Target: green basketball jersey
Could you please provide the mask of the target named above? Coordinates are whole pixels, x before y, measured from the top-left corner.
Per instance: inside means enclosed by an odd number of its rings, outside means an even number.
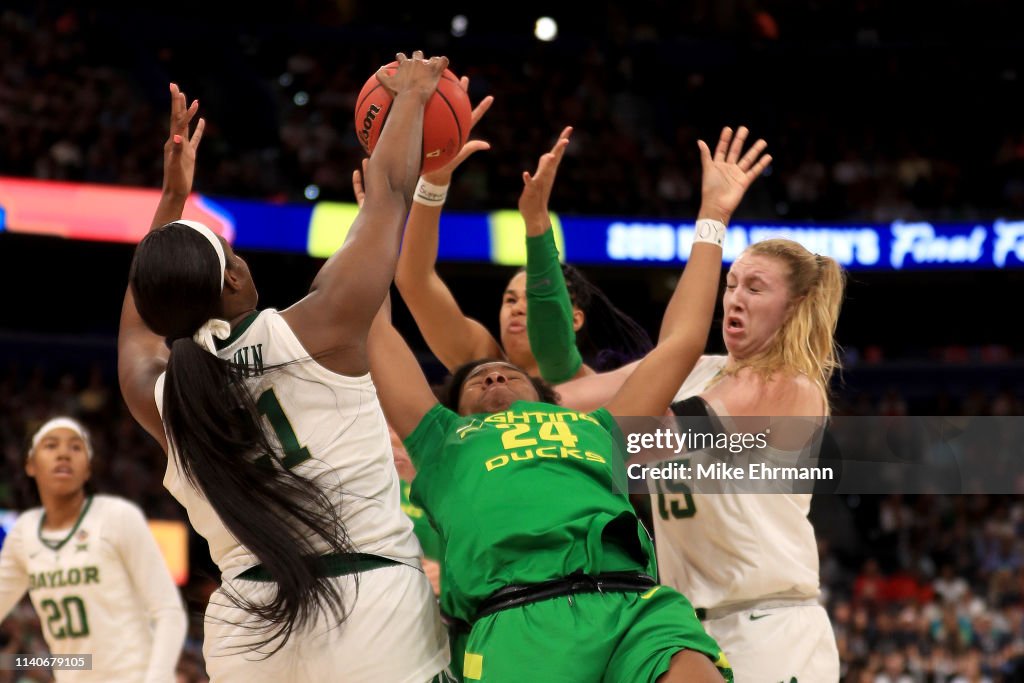
[[[411,484],[402,480],[401,485],[401,506],[403,511],[409,517],[413,524],[413,531],[419,541],[425,557],[432,560],[439,561],[442,556],[440,537],[431,525],[424,510],[411,502],[410,497]]]
[[[517,401],[505,412],[462,417],[439,404],[429,411],[405,443],[418,472],[412,486],[411,501],[425,509],[444,544],[442,610],[462,619],[471,620],[480,601],[507,585],[536,583],[580,572],[592,574],[611,571],[635,570],[657,575],[651,539],[638,521],[625,493],[613,493],[613,481],[618,481],[617,491],[625,491],[623,462],[615,435],[619,431],[611,415],[604,408],[588,415],[547,403]]]

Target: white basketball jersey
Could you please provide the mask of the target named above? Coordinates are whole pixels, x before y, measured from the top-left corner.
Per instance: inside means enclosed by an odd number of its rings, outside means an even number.
[[[218,356],[250,368],[249,387],[264,418],[268,434],[275,434],[280,445],[279,458],[292,471],[319,484],[339,512],[350,539],[357,552],[379,555],[418,566],[420,547],[413,534],[411,521],[401,512],[399,482],[392,458],[388,429],[369,374],[358,377],[343,376],[327,370],[310,357],[280,314],[271,308],[254,314],[236,326],[230,337],[219,345]],[[259,560],[236,540],[221,521],[207,499],[186,481],[172,448],[164,479],[165,486],[184,507],[195,530],[208,541],[211,556],[225,578],[232,578]],[[161,375],[156,384],[156,404],[161,411],[165,375]]]
[[[58,683],[122,681],[128,683],[142,683],[147,672],[154,639],[148,610],[160,607],[143,603],[137,583],[152,577],[133,577],[126,566],[134,563],[127,557],[138,547],[151,548],[159,559],[154,539],[139,536],[150,533],[140,510],[128,501],[112,496],[96,495],[87,499],[77,523],[57,540],[43,539],[53,534],[41,530],[43,508],[33,508],[20,516],[4,544],[4,565],[27,571],[28,593],[38,615],[43,634],[52,655],[92,654],[92,670],[63,670],[54,672]],[[167,608],[182,610],[180,598],[162,562],[158,559],[165,576],[156,588]],[[0,608],[0,619],[6,610]]]
[[[685,594],[695,607],[708,609],[743,602],[777,598],[817,598],[819,589],[818,558],[814,530],[807,517],[812,496],[808,494],[779,493],[775,494],[727,493],[705,494],[663,493],[653,496],[652,507],[660,580]],[[726,356],[702,356],[676,396],[677,402],[703,392],[725,364]]]

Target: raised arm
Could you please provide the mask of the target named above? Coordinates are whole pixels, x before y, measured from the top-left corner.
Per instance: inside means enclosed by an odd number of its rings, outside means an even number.
[[[439,79],[447,65],[447,59],[441,56],[425,60],[418,50],[411,60],[399,53],[396,72],[389,75],[383,67],[376,76],[392,93],[394,99],[377,145],[367,165],[364,203],[342,246],[321,268],[308,295],[282,314],[306,349],[334,371],[360,375],[367,370],[366,339],[370,326],[393,280],[405,220],[421,163],[423,114],[425,104],[435,91]]]
[[[724,128],[713,157],[704,141],[699,141],[703,174],[701,208],[698,215],[695,238],[688,263],[666,310],[658,345],[639,365],[607,406],[611,414],[625,416],[661,415],[666,411],[676,392],[699,358],[705,346],[711,323],[721,270],[722,244],[726,224],[746,190],[771,161],[770,155],[760,156],[767,143],[759,139],[745,155],[740,156],[747,131],[741,127],[735,137],[731,128]]]
[[[435,269],[438,247],[438,231],[444,198],[454,170],[473,153],[491,148],[489,143],[479,140],[469,140],[449,164],[423,177],[410,211],[394,283],[411,312],[430,349],[450,371],[464,363],[480,357],[499,357],[503,355],[499,344],[483,324],[465,316],[454,297]],[[493,103],[493,97],[487,96],[472,110],[471,129],[478,123]],[[462,86],[468,89],[468,79],[462,78]]]
[[[569,143],[572,127],[565,127],[552,149],[541,157],[534,175],[523,172],[524,187],[517,205],[525,223],[527,252],[526,278],[527,330],[529,341],[541,375],[547,381],[555,384],[594,372],[585,366],[576,345],[575,324],[573,304],[566,284],[553,234],[549,209],[549,200],[559,165]]]
[[[154,398],[155,380],[165,369],[169,352],[162,337],[150,331],[138,314],[130,286],[126,291],[123,302],[118,339],[118,372],[121,391],[132,415],[166,450],[165,436]],[[181,218],[184,207],[192,188],[197,150],[203,135],[205,121],[200,117],[193,132],[189,135],[190,124],[198,110],[198,100],[187,106],[187,98],[174,83],[170,84],[171,104],[169,135],[164,147],[164,176],[161,196],[149,230]]]
[[[408,437],[427,413],[438,403],[415,357],[405,341],[392,325],[390,313],[390,301],[386,300],[374,320],[370,332],[368,345],[372,379],[377,389],[380,402],[388,422],[402,440]]]

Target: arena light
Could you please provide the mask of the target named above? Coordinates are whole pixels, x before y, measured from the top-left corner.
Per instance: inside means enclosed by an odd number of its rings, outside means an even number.
[[[451,24],[451,34],[455,37],[461,37],[465,35],[468,27],[468,18],[464,15],[460,14],[453,17]]]
[[[319,197],[320,193],[320,188],[315,184],[311,184],[306,186],[304,190],[304,195],[308,200],[313,201]]]
[[[557,36],[558,29],[556,21],[550,17],[542,17],[536,20],[535,29],[535,37],[540,40],[546,42],[553,41]]]

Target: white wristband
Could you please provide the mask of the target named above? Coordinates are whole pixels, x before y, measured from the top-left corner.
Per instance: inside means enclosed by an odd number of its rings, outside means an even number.
[[[694,243],[701,242],[710,243],[722,247],[726,230],[726,225],[720,221],[709,219],[701,219],[696,222],[695,228]]]
[[[413,197],[414,201],[428,206],[437,207],[442,206],[445,202],[449,185],[436,185],[428,182],[421,176]]]

